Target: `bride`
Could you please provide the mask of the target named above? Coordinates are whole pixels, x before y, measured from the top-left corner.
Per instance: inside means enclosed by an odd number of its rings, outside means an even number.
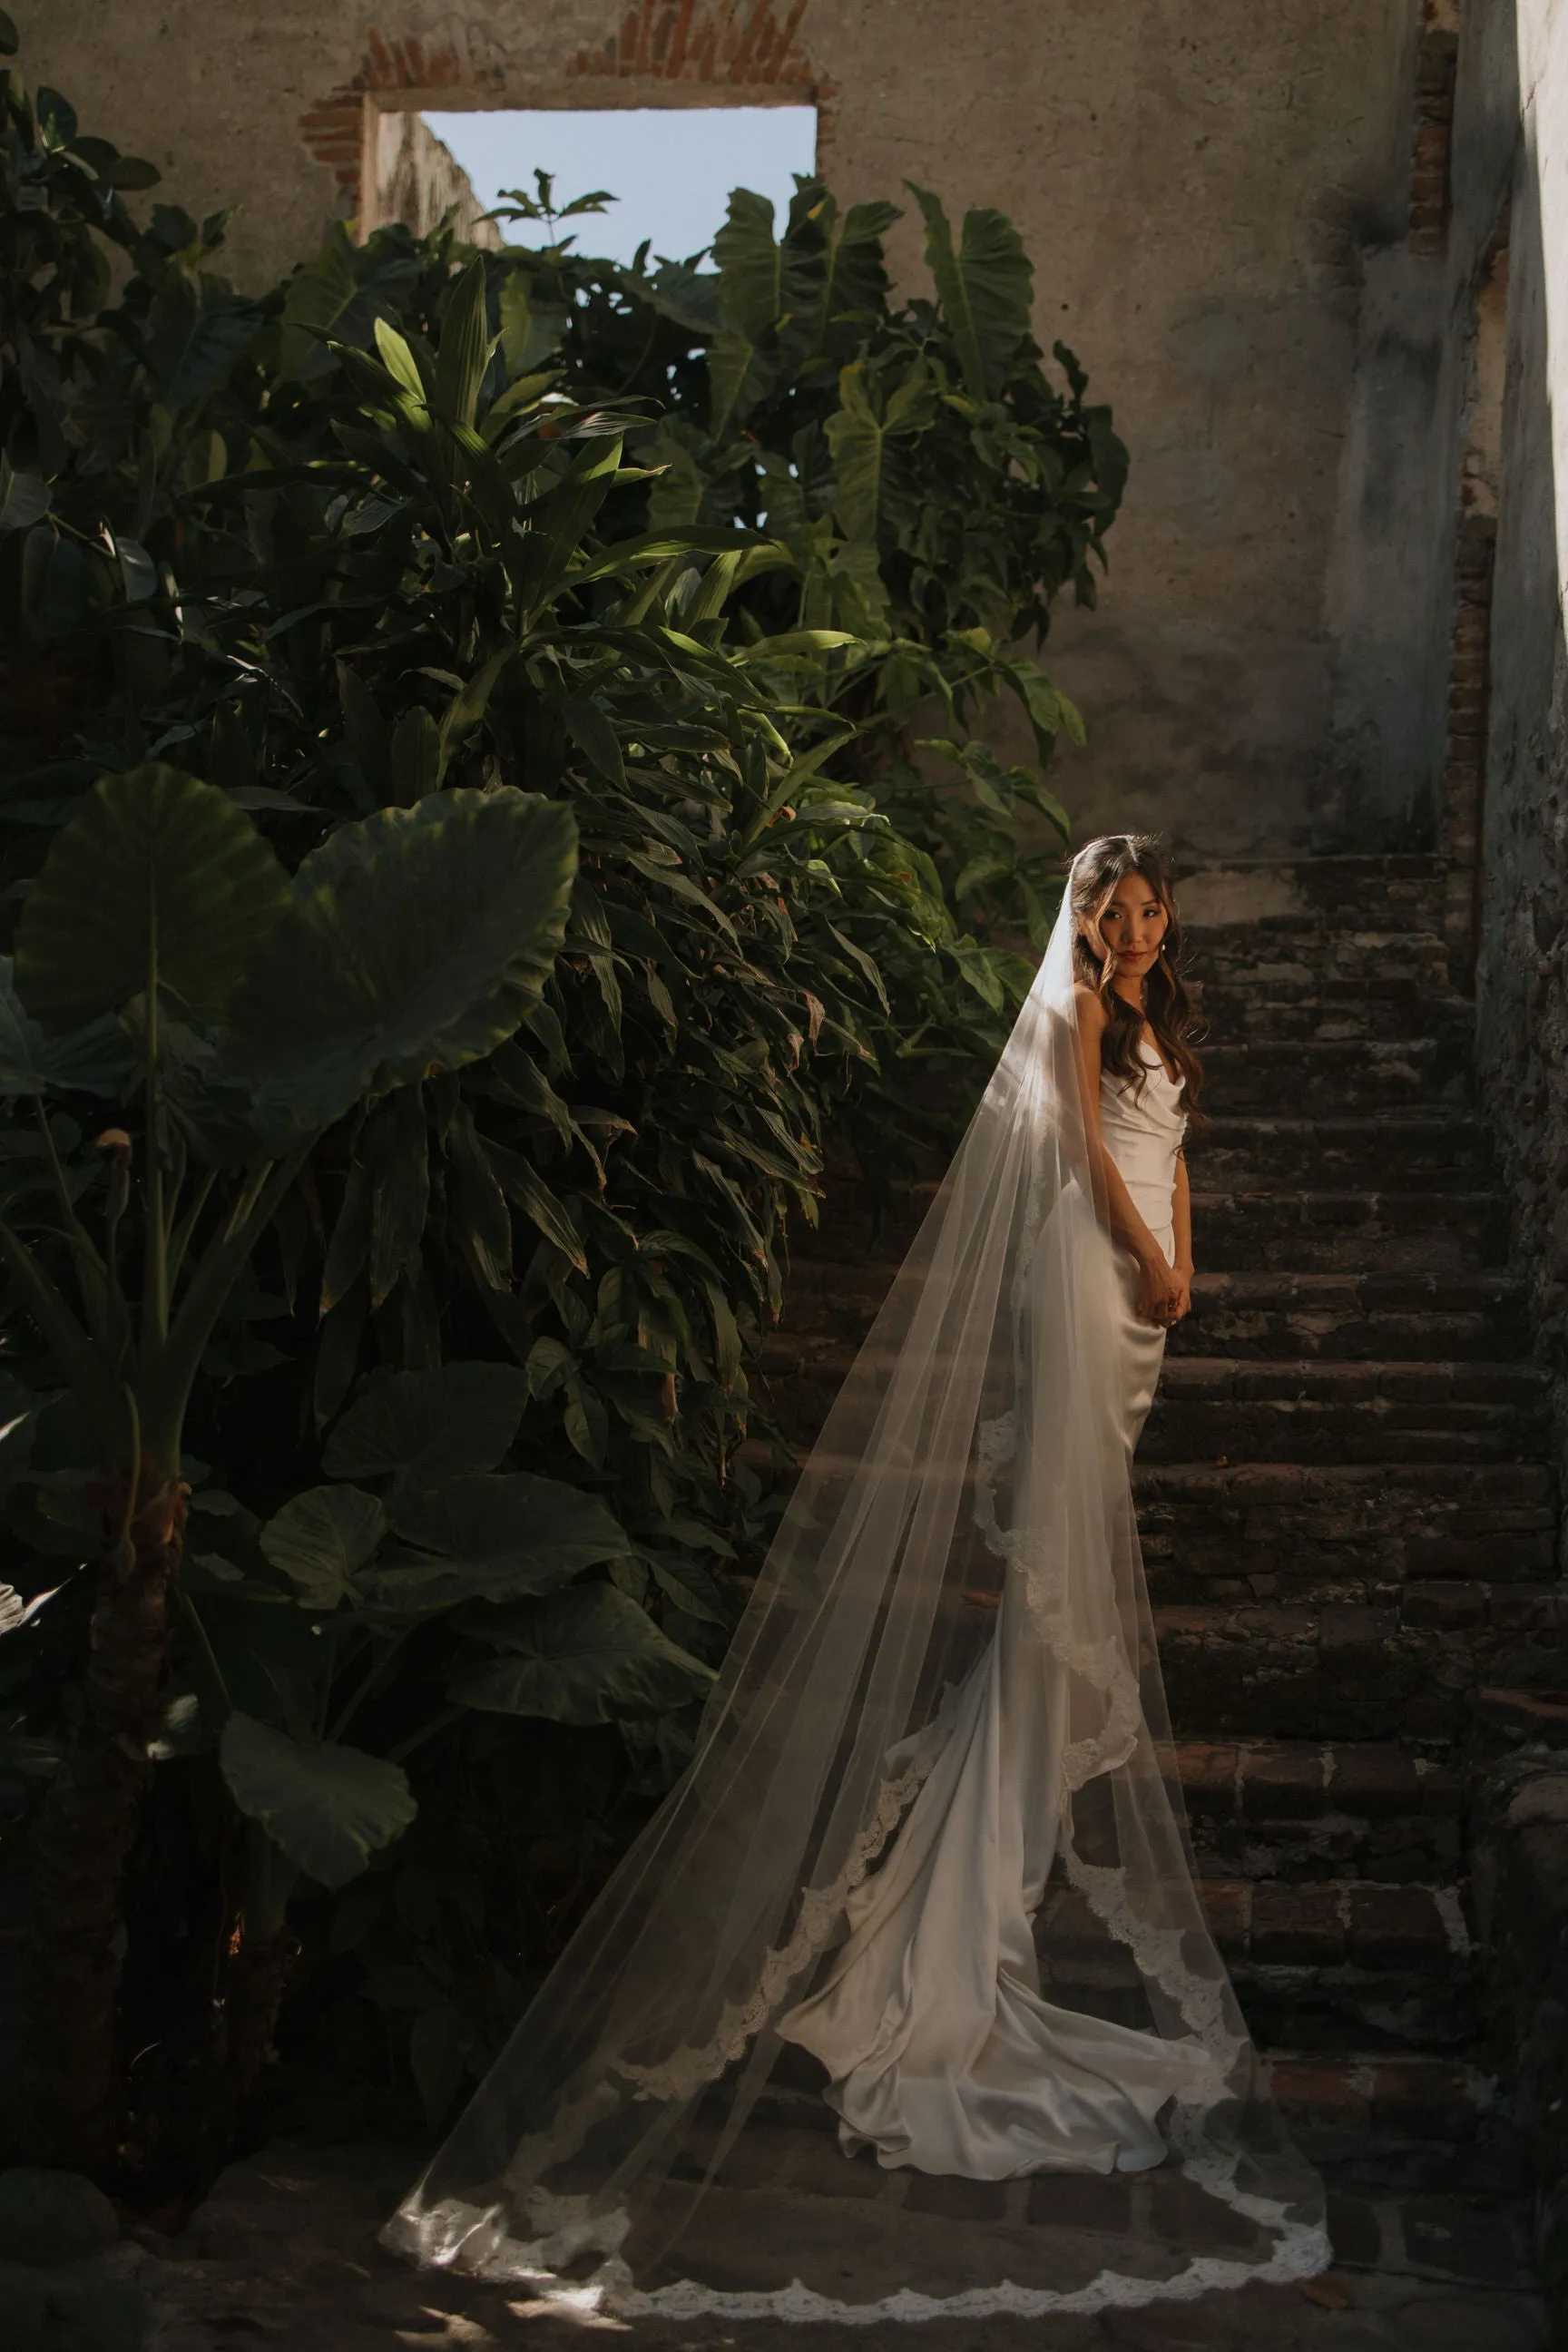
[[[1314,2272],[1327,2261],[1319,2186],[1281,2130],[1197,1897],[1137,1543],[1129,1472],[1172,1326],[1189,1311],[1193,1266],[1184,1137],[1201,1087],[1170,874],[1152,838],[1113,835],[1078,854],[1046,956],[980,1109],[803,1472],[705,1714],[693,1765],[608,1884],[456,2129],[384,2233],[399,2252],[635,2314],[831,2317],[1090,2309]],[[1063,2263],[1061,2178],[1155,2169],[1183,2174],[1192,2248],[1123,2212],[1121,2234]],[[985,2229],[921,2231],[899,2176],[1036,2183]],[[824,2099],[836,2120],[840,2172],[800,2158]]]

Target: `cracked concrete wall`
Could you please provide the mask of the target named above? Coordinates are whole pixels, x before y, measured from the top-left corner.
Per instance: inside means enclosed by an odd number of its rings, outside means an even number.
[[[1188,850],[1236,858],[1398,832],[1430,780],[1402,740],[1415,691],[1405,649],[1420,633],[1422,543],[1386,557],[1376,609],[1400,604],[1381,660],[1399,691],[1345,696],[1341,651],[1368,627],[1368,596],[1345,598],[1368,467],[1347,488],[1367,249],[1396,245],[1409,205],[1415,0],[1214,0],[1200,11],[1170,0],[649,0],[625,12],[617,0],[339,0],[332,8],[279,0],[261,10],[206,0],[19,0],[26,73],[68,90],[87,126],[159,163],[170,195],[199,210],[239,201],[232,249],[241,279],[256,283],[311,248],[345,198],[319,135],[313,153],[300,118],[351,86],[371,53],[407,63],[410,41],[442,86],[381,92],[374,103],[681,104],[817,98],[826,172],[848,199],[898,192],[906,176],[935,185],[952,207],[995,203],[1016,217],[1037,265],[1037,331],[1071,341],[1132,447],[1132,478],[1099,614],[1062,613],[1047,659],[1087,713],[1091,749],[1065,762],[1057,782],[1085,829],[1152,824]],[[1374,479],[1403,448],[1402,420],[1426,388],[1396,370],[1381,379]],[[893,238],[897,267],[910,283],[924,278],[916,233],[907,221]]]

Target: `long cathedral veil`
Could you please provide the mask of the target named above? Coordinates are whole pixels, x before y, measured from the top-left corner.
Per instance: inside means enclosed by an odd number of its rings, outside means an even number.
[[[1077,1052],[1069,890],[1030,994],[952,1165],[803,1470],[704,1715],[694,1762],[602,1892],[455,2129],[384,2234],[396,2252],[618,2311],[853,2319],[986,2311],[1085,2310],[1314,2272],[1326,2262],[1321,2184],[1289,2144],[1267,2089],[1196,1891],[1136,1532],[1115,1355],[1117,1269],[1088,1148]],[[1053,1863],[1034,1922],[1041,1991],[1055,2004],[1190,2046],[1189,2095],[1160,2117],[1168,2160],[1098,2239],[1069,2227],[1084,2181],[1050,2171],[997,2191],[990,2220],[933,2231],[902,2186],[823,2138],[822,2071],[778,2032],[781,2019],[830,1978],[850,1895],[886,1863],[951,1730],[959,1693],[994,1642],[1047,1676],[1061,1801]]]

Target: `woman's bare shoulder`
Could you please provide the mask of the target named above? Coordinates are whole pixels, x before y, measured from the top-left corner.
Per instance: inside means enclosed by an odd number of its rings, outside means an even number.
[[[1074,982],[1074,996],[1077,1017],[1080,1032],[1096,1039],[1102,1034],[1108,1024],[1108,1015],[1102,1000],[1098,991],[1085,982]]]

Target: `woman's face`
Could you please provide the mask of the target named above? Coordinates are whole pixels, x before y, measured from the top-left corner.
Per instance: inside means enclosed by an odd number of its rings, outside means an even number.
[[[1116,977],[1142,981],[1152,968],[1169,927],[1170,916],[1157,891],[1144,877],[1134,872],[1121,878],[1100,919],[1100,927],[1105,944],[1114,958]]]

